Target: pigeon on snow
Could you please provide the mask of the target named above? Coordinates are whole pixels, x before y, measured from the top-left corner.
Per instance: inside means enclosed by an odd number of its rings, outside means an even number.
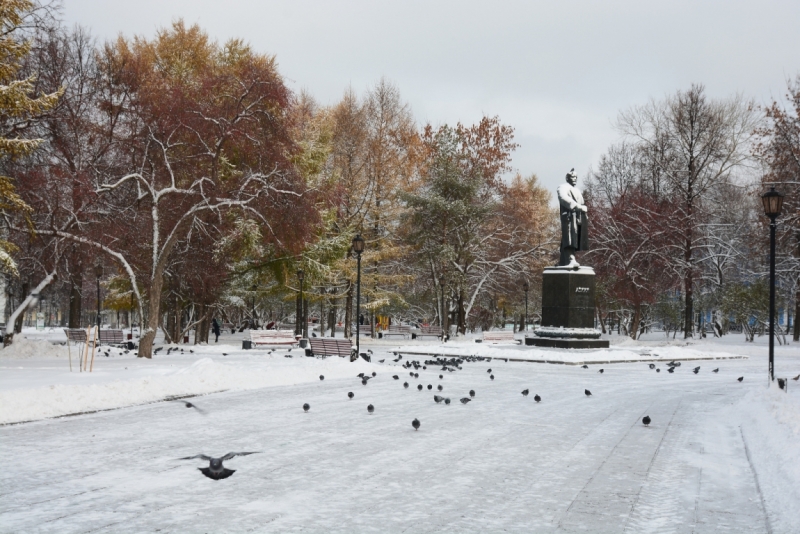
[[[186,408],[193,408],[199,412],[200,413],[205,415],[206,411],[200,408],[194,404],[193,403],[181,400],[179,400],[175,402],[180,402],[184,404]]]
[[[197,468],[207,477],[216,480],[227,478],[234,474],[235,470],[226,469],[223,465],[223,461],[231,459],[237,456],[249,455],[258,453],[258,451],[254,452],[231,452],[219,458],[215,458],[202,454],[189,457],[180,458],[181,460],[200,459],[209,461],[209,467],[203,468]]]
[[[649,426],[651,419],[648,415],[647,415],[643,417],[642,422],[644,425],[645,426]]]

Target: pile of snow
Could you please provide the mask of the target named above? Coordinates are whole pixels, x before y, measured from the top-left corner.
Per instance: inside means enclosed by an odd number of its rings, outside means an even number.
[[[800,522],[800,448],[800,387],[797,382],[790,382],[788,394],[774,385],[769,388],[751,390],[741,401],[732,407],[730,417],[742,417],[742,430],[765,502],[774,532],[785,532],[796,531]]]
[[[0,424],[35,420],[85,412],[110,409],[158,401],[171,397],[204,394],[228,390],[245,390],[265,387],[282,386],[318,381],[321,374],[327,380],[354,376],[360,372],[371,372],[378,367],[361,360],[352,364],[346,358],[330,358],[323,360],[304,358],[287,359],[276,356],[224,364],[209,358],[203,358],[173,371],[155,361],[132,360],[128,364],[132,369],[125,368],[115,372],[108,372],[110,380],[97,383],[76,385],[56,384],[43,387],[21,388],[0,392]],[[82,377],[97,381],[103,371],[96,368],[94,373],[83,373]],[[126,373],[133,378],[119,379]]]
[[[435,354],[450,357],[460,357],[471,356],[537,362],[575,364],[636,362],[640,361],[667,362],[674,360],[696,360],[742,358],[747,356],[724,352],[710,352],[687,348],[683,346],[666,346],[654,348],[641,347],[636,350],[626,348],[612,347],[608,349],[580,350],[545,349],[515,345],[502,345],[446,343],[448,344],[422,346],[416,345],[399,346],[396,350],[401,353],[410,355]]]
[[[50,341],[42,340],[29,339],[18,334],[14,338],[13,342],[10,346],[0,349],[0,360],[5,359],[53,358],[62,358],[67,359],[69,356],[67,345],[62,345],[54,344]],[[74,345],[72,349],[72,356],[76,358],[81,345]]]

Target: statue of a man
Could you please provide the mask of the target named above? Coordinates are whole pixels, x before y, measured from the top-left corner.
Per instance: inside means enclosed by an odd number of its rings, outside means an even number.
[[[557,192],[560,208],[560,216],[562,232],[559,266],[579,267],[579,265],[575,258],[575,252],[581,250],[588,250],[588,222],[587,211],[582,194],[575,186],[578,178],[573,169],[566,176],[566,183],[558,187]]]

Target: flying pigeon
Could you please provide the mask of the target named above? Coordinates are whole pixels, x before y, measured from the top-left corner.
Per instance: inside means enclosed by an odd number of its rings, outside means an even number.
[[[529,391],[530,390],[526,389],[521,392],[523,396],[527,397],[529,393]]]
[[[303,406],[303,408],[304,412],[308,412],[310,408],[310,405],[308,403],[304,403]]]
[[[414,431],[418,430],[421,424],[419,420],[415,418],[412,422],[412,427],[416,430]]]
[[[348,396],[351,400],[354,397],[354,393],[352,392],[348,392]]]
[[[193,403],[181,400],[179,400],[175,402],[180,402],[184,404],[186,408],[193,408],[197,410],[200,413],[205,415],[206,411],[198,407],[194,404]]]
[[[465,397],[460,399],[461,403],[466,405],[467,403],[471,401],[471,398]]]
[[[236,470],[231,470],[224,467],[222,462],[233,458],[239,456],[254,454],[258,453],[258,451],[254,452],[231,452],[220,458],[215,458],[202,454],[190,457],[179,458],[182,460],[200,459],[209,461],[209,467],[205,468],[197,468],[207,477],[216,480],[227,478],[234,474]]]
[[[374,412],[374,406],[371,404],[369,404],[367,408],[368,413],[371,414]]]
[[[541,397],[537,394],[534,397],[534,399],[537,403],[541,401]]]
[[[647,415],[643,417],[642,422],[644,425],[645,426],[649,426],[651,419],[648,415]]]
[[[587,389],[585,389],[585,394],[587,397],[592,395],[591,391]]]

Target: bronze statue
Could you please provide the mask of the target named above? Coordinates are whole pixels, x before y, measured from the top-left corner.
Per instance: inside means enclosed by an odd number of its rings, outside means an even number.
[[[588,222],[587,211],[582,194],[575,186],[578,178],[573,169],[566,176],[566,183],[558,187],[557,192],[560,208],[560,214],[562,233],[560,259],[557,266],[580,267],[575,258],[576,251],[588,250]]]

